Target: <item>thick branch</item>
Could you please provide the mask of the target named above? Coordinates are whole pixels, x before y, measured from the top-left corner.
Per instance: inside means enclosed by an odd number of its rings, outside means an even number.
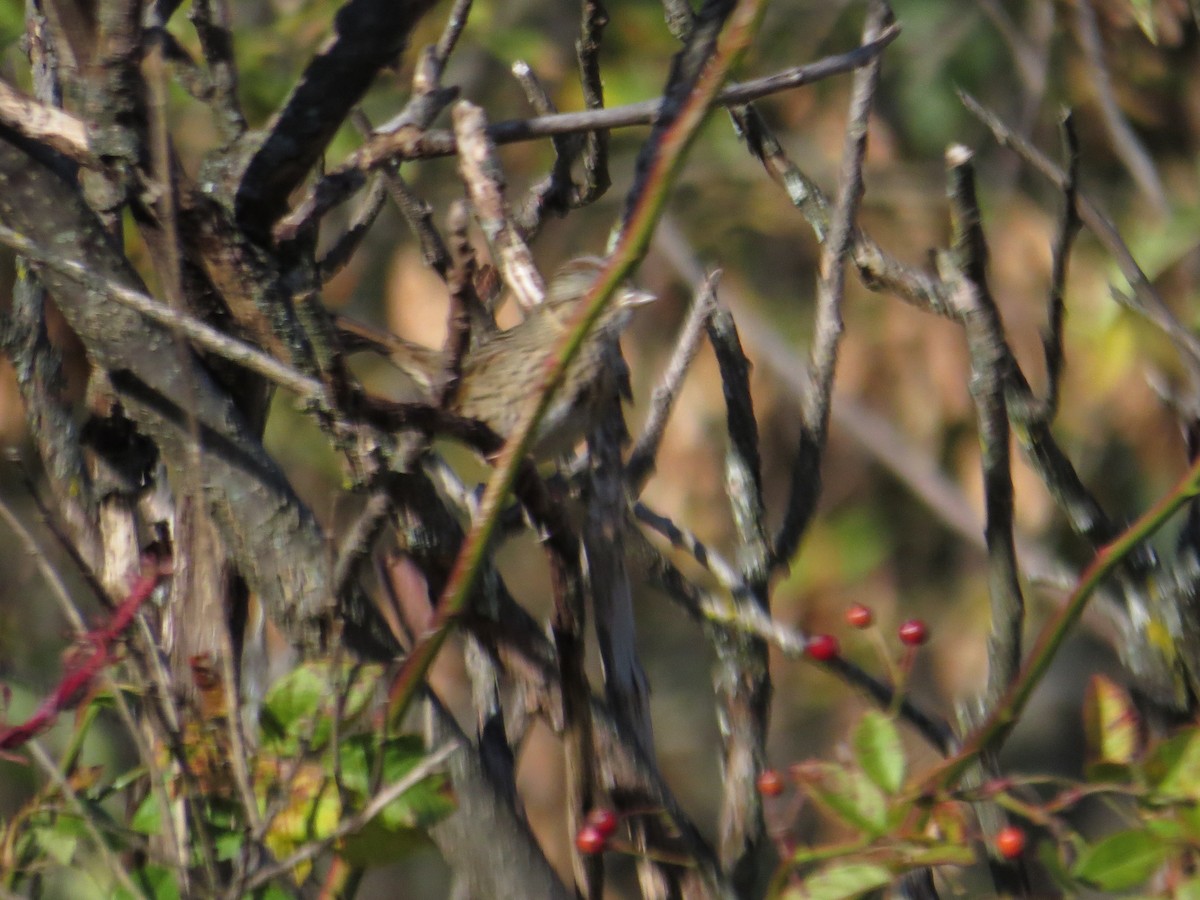
[[[330,610],[328,566],[322,534],[308,509],[300,502],[277,467],[250,432],[227,395],[220,391],[191,354],[179,354],[170,330],[115,302],[83,281],[46,266],[35,266],[70,324],[83,341],[93,362],[109,371],[121,403],[132,419],[157,443],[174,479],[184,477],[193,445],[188,420],[192,415],[201,436],[202,481],[204,492],[228,546],[274,620],[296,645],[312,648],[317,642],[320,622]],[[21,137],[0,129],[0,221],[43,247],[54,247],[67,259],[84,260],[96,276],[143,295],[146,289],[126,260],[114,250],[100,222],[73,189],[27,150]]]
[[[309,172],[351,110],[362,97],[380,69],[394,62],[420,17],[434,5],[434,0],[348,0],[334,17],[334,34],[317,55],[313,58],[247,164],[238,187],[235,204],[238,221],[264,233],[283,212],[289,195]]]

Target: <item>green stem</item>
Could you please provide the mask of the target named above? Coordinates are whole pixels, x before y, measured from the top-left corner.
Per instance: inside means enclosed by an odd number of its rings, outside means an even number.
[[[401,720],[448,635],[454,619],[466,609],[497,527],[500,513],[511,492],[520,463],[528,453],[536,430],[563,378],[618,286],[626,279],[647,248],[672,183],[682,167],[683,160],[728,73],[749,47],[766,0],[739,0],[719,40],[716,52],[699,76],[676,121],[665,131],[615,249],[589,291],[568,333],[547,358],[546,370],[535,397],[528,402],[520,423],[501,450],[480,506],[480,513],[466,537],[438,603],[433,629],[414,647],[391,689],[389,716],[392,722]]]
[[[1091,596],[1100,583],[1142,542],[1157,532],[1182,505],[1200,494],[1200,456],[1174,488],[1121,534],[1098,551],[1082,574],[1071,596],[1055,618],[1044,627],[1019,674],[985,722],[965,740],[962,751],[936,769],[924,781],[923,792],[931,794],[953,787],[976,758],[985,751],[1001,744],[1016,725],[1033,692],[1047,671],[1057,652],[1084,611]]]

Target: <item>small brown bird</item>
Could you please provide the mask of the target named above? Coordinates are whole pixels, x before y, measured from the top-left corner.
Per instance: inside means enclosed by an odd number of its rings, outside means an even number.
[[[480,336],[463,359],[459,386],[448,407],[453,413],[484,422],[499,435],[507,439],[517,426],[526,404],[544,376],[546,356],[566,330],[605,261],[594,257],[580,257],[564,265],[548,286],[545,302],[529,312],[523,322],[509,329]],[[541,460],[568,453],[581,438],[589,425],[592,389],[610,359],[608,352],[629,322],[633,308],[655,299],[653,295],[623,284],[575,358],[540,424],[533,452]],[[429,396],[448,365],[445,353],[341,318],[337,321],[348,351],[371,350],[382,353]]]

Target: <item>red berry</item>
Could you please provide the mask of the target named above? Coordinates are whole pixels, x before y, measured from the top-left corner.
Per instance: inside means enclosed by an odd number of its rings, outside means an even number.
[[[603,807],[592,808],[586,818],[586,824],[592,826],[598,830],[605,839],[611,836],[617,828],[619,822],[618,817],[613,810]]]
[[[1024,831],[1020,828],[1015,826],[1006,826],[995,837],[995,848],[1002,858],[1011,860],[1019,857],[1025,848],[1026,838]]]
[[[919,619],[912,619],[903,623],[899,629],[899,637],[902,643],[908,646],[913,647],[921,645],[928,639],[927,627],[923,620]]]
[[[859,629],[864,629],[870,626],[873,622],[873,613],[871,609],[863,604],[859,603],[854,603],[847,611],[845,616],[848,623],[853,627]]]
[[[593,855],[604,851],[607,839],[597,826],[585,823],[579,830],[576,836],[575,843],[578,850],[585,855]]]
[[[772,797],[780,796],[784,790],[784,785],[783,780],[778,771],[771,769],[767,769],[760,773],[757,779],[756,784],[758,790],[763,796]]]
[[[839,655],[839,645],[837,640],[834,636],[826,634],[812,635],[808,640],[805,650],[809,657],[817,661],[823,662],[831,660]]]

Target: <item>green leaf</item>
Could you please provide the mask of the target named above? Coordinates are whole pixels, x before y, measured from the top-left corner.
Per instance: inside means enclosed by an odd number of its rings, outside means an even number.
[[[359,831],[346,837],[339,846],[339,855],[356,866],[380,865],[394,862],[429,844],[424,830],[451,813],[456,806],[445,777],[439,773],[424,778],[386,806]],[[382,788],[401,780],[426,758],[423,742],[417,736],[405,735],[390,739],[380,749],[377,736],[357,735],[349,738],[340,744],[341,784],[352,794],[357,805],[365,805],[373,794],[372,780],[382,751]]]
[[[287,796],[280,798],[284,801],[264,837],[264,842],[277,858],[285,858],[303,844],[313,840],[320,840],[330,836],[342,820],[343,811],[340,794],[334,781],[316,763],[304,763],[299,766],[287,785]],[[311,859],[296,864],[291,874],[299,883],[307,877],[312,867]],[[265,796],[258,799],[263,804]]]
[[[395,829],[428,827],[453,811],[456,805],[447,790],[445,776],[434,774],[423,779],[385,807],[378,817],[385,828]],[[345,740],[340,747],[341,783],[363,803],[367,802],[372,787],[370,782],[380,750],[377,737],[370,735],[358,735]],[[383,748],[383,786],[399,781],[425,759],[423,740],[411,734],[388,739]]]
[[[1103,765],[1126,765],[1133,761],[1138,749],[1139,720],[1136,712],[1126,692],[1114,682],[1101,675],[1094,675],[1089,683],[1084,702],[1084,725],[1089,769]]]
[[[785,900],[850,900],[890,884],[895,878],[886,867],[863,863],[848,863],[829,867],[805,879],[803,892],[793,889],[784,894]]]
[[[175,873],[166,867],[155,865],[147,865],[132,873],[133,881],[144,891],[140,896],[134,896],[122,887],[115,888],[113,896],[117,900],[173,900],[179,900],[180,895]]]
[[[888,822],[886,798],[876,785],[860,772],[848,769],[832,763],[816,763],[821,776],[805,786],[820,803],[850,826],[873,837],[884,834],[888,829]]]
[[[159,834],[161,830],[161,807],[155,794],[151,792],[144,797],[134,813],[129,823],[129,827],[137,833],[150,836]]]
[[[274,684],[268,692],[260,714],[260,724],[265,746],[289,754],[298,751],[301,739],[314,749],[325,747],[331,737],[333,716],[339,714],[343,725],[361,715],[372,699],[382,671],[381,666],[356,666],[346,663],[336,668],[327,660],[316,660],[295,668]]]
[[[61,865],[71,865],[80,840],[73,827],[67,828],[59,826],[66,818],[60,820],[53,826],[43,827],[36,829],[36,844],[41,851]]]
[[[316,733],[316,717],[330,688],[327,665],[322,663],[307,663],[292,670],[269,689],[260,712],[260,723],[265,746],[293,753],[298,747],[298,738],[310,738],[315,746],[320,746]]]
[[[1146,831],[1160,841],[1177,843],[1185,840],[1185,825],[1177,819],[1157,818],[1147,819],[1143,817],[1142,821]]]
[[[1159,800],[1185,799],[1190,800],[1200,799],[1200,731],[1189,729],[1157,745],[1153,750],[1144,767],[1144,771]]]
[[[217,833],[212,839],[216,857],[219,861],[229,861],[239,857],[245,844],[245,834],[241,832],[229,831],[223,831]]]
[[[854,734],[854,745],[859,765],[874,784],[889,794],[895,794],[903,784],[906,762],[899,734],[892,719],[880,712],[872,710],[865,714]]]
[[[1111,835],[1085,851],[1071,871],[1076,877],[1086,881],[1103,891],[1114,891],[1132,889],[1146,880],[1162,865],[1169,855],[1171,847],[1145,830],[1129,830]]]

